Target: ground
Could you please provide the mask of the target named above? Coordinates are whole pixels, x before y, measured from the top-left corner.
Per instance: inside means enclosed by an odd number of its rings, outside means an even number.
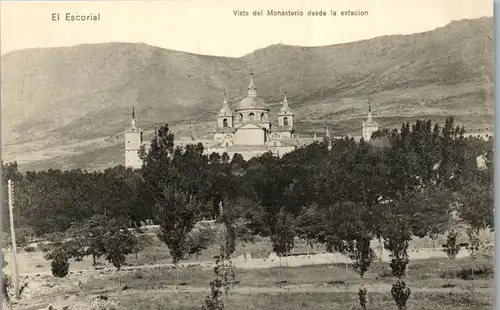
[[[212,249],[207,249],[179,267],[179,291],[175,287],[175,268],[171,265],[167,247],[161,244],[155,243],[136,256],[131,254],[127,259],[128,265],[120,272],[101,261],[97,271],[90,264],[90,258],[80,262],[71,262],[70,273],[66,278],[58,279],[51,275],[49,265],[39,252],[20,253],[21,282],[24,287],[21,300],[15,302],[14,309],[47,309],[50,304],[59,309],[200,309],[209,293],[209,283],[215,277],[210,261]],[[303,253],[280,262],[273,254],[269,255],[270,245],[267,239],[258,239],[254,244],[239,245],[233,259],[236,270],[236,282],[225,299],[226,309],[359,309],[357,291],[361,284],[359,277],[353,272],[353,267],[339,256],[325,254],[305,254],[308,250],[304,242],[297,241],[295,254]],[[473,281],[466,275],[466,268],[470,268],[472,261],[464,250],[456,260],[448,259],[441,250],[432,248],[432,241],[419,239],[412,242],[411,259],[406,281],[412,292],[409,302],[409,309],[491,309],[493,297],[493,259],[491,253],[481,253],[474,267],[480,272]],[[362,280],[368,291],[369,309],[397,309],[390,292],[394,279],[391,275],[388,263],[376,260]],[[241,253],[250,253],[252,257],[245,260]],[[322,252],[321,248],[312,251]]]

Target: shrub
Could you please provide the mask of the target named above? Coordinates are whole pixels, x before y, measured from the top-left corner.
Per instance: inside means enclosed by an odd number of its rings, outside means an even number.
[[[38,248],[44,253],[50,252],[51,248],[50,246],[43,243],[44,242],[39,242],[37,245]]]
[[[52,261],[51,264],[51,269],[52,273],[55,277],[62,278],[66,276],[68,274],[69,270],[69,264],[68,257],[61,253],[57,255],[56,255]]]
[[[486,278],[491,277],[494,273],[491,267],[479,267],[472,270],[472,268],[463,268],[457,273],[457,277],[464,280],[472,280],[474,274],[474,277],[481,277]]]
[[[391,294],[398,307],[399,310],[403,310],[407,308],[406,307],[407,301],[411,294],[411,291],[409,287],[407,287],[405,282],[400,280],[393,285],[393,286],[391,290]]]
[[[36,250],[35,248],[31,246],[28,246],[24,248],[25,252],[30,253],[35,252]]]

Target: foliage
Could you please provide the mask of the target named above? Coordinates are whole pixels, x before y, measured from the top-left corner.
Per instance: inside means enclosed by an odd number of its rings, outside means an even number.
[[[455,259],[459,252],[460,252],[461,246],[461,245],[457,243],[457,234],[455,230],[451,229],[448,234],[447,236],[447,240],[446,245],[445,243],[443,247],[444,249],[443,250],[447,255],[450,259]]]
[[[405,274],[406,268],[409,262],[408,253],[409,242],[411,239],[411,233],[408,218],[403,215],[387,214],[387,221],[393,224],[386,228],[384,235],[384,246],[390,253],[391,260],[390,265],[393,275],[398,278],[402,278]]]
[[[65,277],[69,272],[69,258],[67,254],[63,251],[57,251],[52,258],[51,267],[52,274],[56,277],[61,278]]]
[[[2,265],[3,269],[2,274],[2,280],[1,278],[2,284],[2,292],[3,296],[7,302],[8,303],[10,303],[10,298],[8,292],[9,286],[10,288],[12,284],[11,277],[5,273],[5,267],[7,264],[6,260],[5,262],[5,258],[2,254],[2,259],[3,263]]]
[[[224,277],[222,270],[223,259],[222,256],[217,256],[215,261],[214,272],[216,276],[214,280],[210,282],[210,286],[211,290],[210,295],[206,296],[205,301],[205,305],[201,308],[204,310],[224,310],[224,302],[222,298],[223,295]]]
[[[210,226],[206,225],[208,226],[203,226],[199,228],[195,228],[188,234],[186,239],[187,249],[188,254],[196,254],[197,259],[201,252],[209,247],[211,243],[215,238],[214,230]]]
[[[159,239],[163,241],[169,248],[173,263],[176,264],[185,257],[189,250],[187,237],[193,228],[195,223],[196,215],[199,209],[199,204],[196,200],[195,196],[170,188],[165,190],[161,198],[157,198],[157,210],[160,223],[160,230],[158,234]]]
[[[125,226],[124,228],[120,228],[109,231],[106,233],[103,239],[103,246],[106,257],[107,260],[113,264],[119,271],[125,262],[126,256],[135,252],[138,244],[138,240],[136,236],[128,229]]]
[[[358,296],[360,305],[363,310],[366,310],[367,302],[367,289],[365,288],[360,288],[358,291]]]
[[[411,294],[411,288],[407,287],[405,282],[400,280],[393,285],[393,286],[391,290],[391,293],[396,303],[399,310],[405,310],[406,308],[407,301]]]
[[[144,164],[141,169],[133,170],[120,166],[97,172],[52,170],[21,173],[15,163],[2,163],[4,183],[9,179],[14,180],[16,208],[14,221],[17,227],[26,231],[24,239],[47,236],[71,258],[104,256],[121,266],[127,253],[135,253],[149,244],[127,229],[149,220],[160,226],[159,238],[167,245],[175,264],[190,254],[197,254],[216,238],[207,230],[196,231],[196,223],[203,219],[214,218],[225,227],[223,246],[227,260],[234,251],[237,241],[251,242],[256,235],[272,238],[273,249],[280,257],[289,254],[296,237],[304,239],[310,244],[323,243],[329,251],[341,252],[353,259],[355,270],[361,277],[366,273],[374,256],[368,245],[372,238],[384,238],[384,248],[390,252],[392,274],[402,282],[408,263],[408,244],[413,236],[430,237],[450,230],[450,214],[455,213],[468,227],[473,258],[479,249],[478,234],[483,229],[493,229],[493,168],[490,161],[486,170],[477,169],[476,156],[493,157],[493,142],[464,137],[465,129],[457,126],[451,117],[441,125],[422,120],[404,123],[399,130],[383,130],[373,135],[373,140],[356,142],[353,138],[329,139],[300,148],[279,158],[267,154],[244,161],[241,155],[215,154],[206,155],[201,144],[188,146],[183,149],[174,147],[174,137],[167,124],[157,129],[148,149],[140,151]],[[406,296],[406,284],[397,282],[395,296]],[[450,234],[448,251],[451,256],[457,248]],[[9,227],[9,216],[4,207],[4,229]],[[109,219],[116,219],[121,223],[112,228]],[[46,252],[46,257],[51,257],[55,252]]]
[[[354,260],[353,266],[354,270],[362,277],[364,276],[374,258],[375,258],[375,254],[373,250],[370,245],[371,238],[365,238],[360,238],[356,240],[352,254],[350,254],[350,258]]]
[[[271,239],[273,250],[278,256],[285,256],[289,254],[294,245],[294,241],[295,233],[293,225],[293,219],[291,215],[282,207],[277,215],[275,224],[273,228],[273,232],[271,236]]]

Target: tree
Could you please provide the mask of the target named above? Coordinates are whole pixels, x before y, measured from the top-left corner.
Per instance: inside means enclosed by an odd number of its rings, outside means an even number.
[[[271,239],[273,251],[278,255],[280,260],[281,278],[283,278],[282,261],[282,257],[288,255],[294,246],[295,231],[294,228],[294,221],[292,217],[286,210],[284,207],[281,207],[275,219],[275,225],[271,229]],[[280,284],[282,284],[284,280],[280,280]]]
[[[123,228],[115,229],[107,232],[103,239],[104,252],[106,253],[106,259],[116,267],[118,271],[119,271],[125,262],[126,256],[135,252],[137,247],[138,239],[130,230],[125,227]]]
[[[138,253],[152,244],[153,240],[151,236],[146,234],[144,233],[146,232],[141,232],[141,234],[137,235],[137,243],[134,250],[136,258],[137,260],[138,254]]]
[[[367,300],[367,291],[363,283],[363,277],[375,257],[373,250],[370,246],[371,234],[364,232],[364,233],[360,230],[356,235],[354,240],[350,241],[350,245],[351,251],[350,258],[354,261],[353,266],[355,272],[359,275],[361,282],[361,286],[358,290],[359,302],[363,310],[367,309],[366,308]]]
[[[303,208],[301,213],[297,216],[296,221],[294,225],[296,228],[298,237],[306,240],[308,247],[312,250],[319,236],[323,232],[323,227],[317,224],[322,223],[323,214],[317,204],[313,203]]]
[[[186,242],[188,250],[188,254],[193,255],[191,254],[196,254],[196,258],[198,259],[200,253],[209,247],[213,241],[214,237],[214,230],[208,225],[203,225],[203,223],[201,227],[195,227],[188,233]]]
[[[105,235],[108,232],[109,218],[103,215],[95,215],[84,222],[76,222],[67,230],[65,234],[69,240],[66,244],[66,248],[71,248],[71,250],[67,250],[71,257],[81,257],[91,255],[94,267],[96,264],[96,259],[97,259],[106,253],[104,242]]]
[[[410,226],[408,222],[408,218],[402,214],[387,214],[387,222],[392,224],[387,227],[384,234],[385,247],[390,253],[391,260],[390,265],[393,276],[397,278],[397,281],[392,285],[391,293],[396,304],[399,310],[405,310],[407,301],[411,293],[411,291],[403,279],[406,273],[406,268],[409,262],[408,252],[409,242],[411,239],[411,235]]]
[[[194,227],[197,215],[200,209],[200,204],[194,195],[170,187],[164,189],[161,197],[157,196],[155,207],[158,215],[160,230],[157,237],[168,246],[172,258],[172,262],[176,268],[176,288],[178,289],[178,262],[183,259],[189,250],[188,243],[188,235]]]
[[[470,242],[469,247],[472,259],[472,291],[473,299],[475,299],[475,286],[474,279],[475,267],[477,255],[481,245],[481,241],[478,237],[482,229],[493,229],[493,214],[494,210],[493,191],[493,186],[487,172],[476,170],[476,174],[467,183],[463,184],[459,193],[459,199],[460,205],[459,214],[463,221],[468,224],[467,233]]]
[[[251,202],[242,198],[235,200],[224,198],[225,206],[219,219],[222,223],[224,228],[224,235],[220,249],[220,254],[215,257],[215,262],[214,271],[216,278],[210,282],[211,291],[210,295],[206,296],[204,309],[224,309],[223,293],[227,294],[235,281],[235,271],[232,263],[231,256],[234,252],[237,238],[245,242],[253,239],[250,235],[250,231],[246,225],[245,219]]]
[[[205,297],[205,304],[202,308],[202,310],[223,310],[224,308],[223,294],[224,278],[224,274],[222,271],[223,260],[222,256],[217,256],[215,261],[214,272],[216,276],[214,280],[210,282],[211,291],[209,295]]]
[[[457,234],[453,228],[451,228],[447,236],[447,240],[446,244],[443,245],[443,250],[451,260],[454,260],[460,251],[461,247],[461,246],[457,241]],[[455,278],[455,271],[453,268],[453,278]]]
[[[60,278],[64,278],[69,272],[69,258],[67,254],[62,249],[59,249],[53,254],[53,258],[51,264],[51,268],[52,274],[56,277]]]

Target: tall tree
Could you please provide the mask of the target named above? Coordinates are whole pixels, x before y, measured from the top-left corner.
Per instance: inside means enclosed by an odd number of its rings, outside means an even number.
[[[172,262],[176,268],[176,287],[178,290],[178,265],[180,260],[182,260],[189,251],[188,235],[194,227],[200,208],[200,204],[195,196],[171,187],[164,189],[161,197],[156,196],[155,208],[160,228],[158,235],[159,239],[165,243],[168,247],[172,258]]]

